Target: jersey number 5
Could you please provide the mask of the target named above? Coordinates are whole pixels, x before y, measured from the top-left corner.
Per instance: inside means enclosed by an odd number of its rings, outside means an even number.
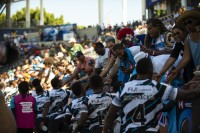
[[[139,104],[135,110],[135,111],[132,117],[133,122],[141,122],[141,125],[145,125],[146,119],[144,118],[145,114],[145,109],[144,104]]]

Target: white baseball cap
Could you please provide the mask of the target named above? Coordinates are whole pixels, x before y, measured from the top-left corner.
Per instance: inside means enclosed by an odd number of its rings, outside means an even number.
[[[77,42],[75,38],[70,38],[69,42],[67,43]]]

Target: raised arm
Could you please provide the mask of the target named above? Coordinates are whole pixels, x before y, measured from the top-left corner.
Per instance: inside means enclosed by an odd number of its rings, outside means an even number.
[[[106,66],[102,72],[100,74],[101,77],[105,77],[106,75],[112,67],[114,65],[115,61],[115,59],[113,55],[109,60],[108,64]]]
[[[76,77],[76,76],[80,71],[81,70],[76,68],[72,75],[63,83],[62,82],[62,86],[63,86],[68,83]]]
[[[176,59],[172,57],[169,57],[165,63],[165,64],[163,68],[160,73],[155,76],[155,79],[158,83],[162,77],[167,71],[167,69],[168,71],[170,67],[175,63]]]
[[[114,64],[112,68],[112,70],[110,74],[106,77],[105,78],[104,80],[110,80],[111,79],[117,74],[118,70],[118,65],[120,61],[118,57]]]
[[[114,120],[117,118],[117,113],[120,109],[120,108],[112,104],[111,105],[107,113],[105,120],[104,127],[102,133],[110,133],[112,131],[113,125]]]
[[[63,48],[62,44],[58,45],[60,46],[60,50],[64,53],[67,53],[67,50],[64,48]]]
[[[181,60],[177,66],[175,70],[171,71],[171,74],[168,76],[167,81],[174,79],[183,68],[188,64],[191,59],[191,55],[189,43],[187,39],[186,39],[184,43],[184,52],[183,56]]]

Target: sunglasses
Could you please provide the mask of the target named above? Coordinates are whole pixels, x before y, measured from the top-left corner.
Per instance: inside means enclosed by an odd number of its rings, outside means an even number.
[[[175,36],[176,36],[180,34],[180,32],[177,32],[172,34]]]
[[[183,24],[182,22],[183,26],[187,26],[188,24],[192,24],[193,22],[193,20],[186,20],[188,21],[184,21]]]

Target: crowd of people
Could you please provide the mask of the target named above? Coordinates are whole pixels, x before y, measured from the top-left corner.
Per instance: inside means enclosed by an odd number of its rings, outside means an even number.
[[[20,45],[20,53],[9,44],[2,44],[0,50],[0,61],[1,65],[10,65],[15,63],[20,57],[20,62],[8,69],[1,74],[0,90],[0,123],[8,123],[8,125],[0,125],[0,132],[14,133],[16,129],[18,133],[69,133],[113,133],[158,133],[173,133],[177,132],[198,133],[200,123],[198,115],[199,110],[198,106],[200,93],[200,33],[199,29],[200,23],[200,9],[194,9],[183,13],[175,19],[175,25],[171,30],[165,26],[162,20],[155,18],[148,19],[144,27],[146,29],[145,38],[138,38],[133,29],[129,27],[118,27],[115,32],[107,31],[103,37],[104,39],[98,37],[93,39],[90,46],[97,56],[96,58],[90,57],[86,54],[86,49],[74,38],[70,38],[68,47],[61,42],[55,43],[50,46],[41,45],[27,46]],[[179,115],[177,106],[180,100],[184,100],[183,111],[189,104],[189,113],[187,112],[178,119]],[[7,106],[11,109],[12,114],[8,111]],[[7,115],[7,118],[2,116]]]

